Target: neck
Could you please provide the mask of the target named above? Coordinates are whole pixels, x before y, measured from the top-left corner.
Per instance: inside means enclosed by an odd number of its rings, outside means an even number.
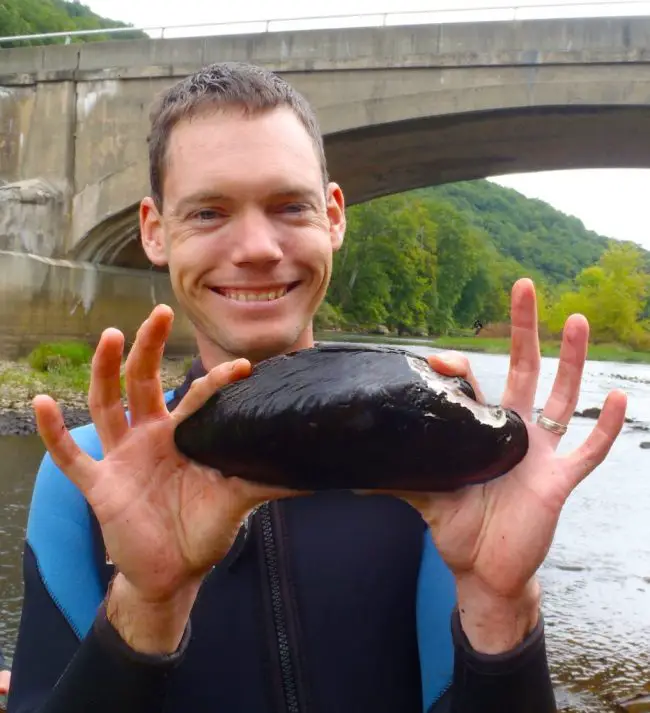
[[[311,322],[292,344],[283,349],[273,352],[261,351],[254,351],[243,353],[233,353],[226,350],[196,330],[195,334],[199,356],[205,370],[209,371],[220,364],[240,358],[244,358],[250,361],[253,366],[264,359],[274,356],[313,347],[314,345],[313,326]]]

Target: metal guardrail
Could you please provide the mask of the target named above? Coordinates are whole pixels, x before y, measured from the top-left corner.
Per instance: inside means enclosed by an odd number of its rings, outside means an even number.
[[[351,21],[355,23],[343,27],[383,27],[413,24],[438,24],[444,22],[518,21],[524,19],[542,19],[534,16],[545,10],[561,10],[569,13],[583,11],[587,8],[615,8],[618,14],[625,8],[636,13],[643,7],[643,14],[650,15],[650,0],[580,0],[569,2],[548,2],[535,5],[504,5],[437,8],[433,10],[415,10],[400,12],[347,14],[327,16],[309,16],[293,18],[283,18],[152,26],[139,27],[135,26],[89,30],[68,31],[1,37],[0,42],[15,42],[46,39],[66,38],[66,45],[74,37],[83,37],[97,35],[110,35],[130,32],[159,33],[159,38],[164,39],[169,31],[186,31],[192,29],[211,29],[214,35],[224,34],[229,35],[237,34],[266,33],[290,30],[331,29],[341,29],[341,25],[331,24],[340,21]],[[602,15],[579,14],[574,17],[601,17]],[[311,26],[296,28],[289,27],[297,23]],[[175,36],[205,36],[193,34],[181,34]],[[543,19],[553,19],[546,15]]]

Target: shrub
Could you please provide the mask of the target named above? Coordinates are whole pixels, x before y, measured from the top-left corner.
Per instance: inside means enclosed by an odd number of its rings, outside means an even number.
[[[88,344],[81,342],[62,342],[60,343],[46,343],[38,345],[27,357],[27,361],[32,369],[41,372],[49,372],[82,366],[90,363],[94,352]]]
[[[316,330],[324,330],[339,329],[345,326],[345,319],[341,310],[327,302],[323,300],[314,318],[314,325]]]

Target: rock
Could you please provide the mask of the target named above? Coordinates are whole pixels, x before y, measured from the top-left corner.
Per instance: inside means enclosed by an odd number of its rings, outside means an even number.
[[[35,418],[31,406],[22,408],[0,409],[0,436],[15,435],[29,435],[37,433]],[[78,408],[64,405],[61,408],[66,426],[70,429],[89,423],[91,419],[87,408]]]
[[[386,336],[390,335],[390,331],[388,327],[384,325],[377,325],[373,332],[375,334]]]
[[[576,411],[574,415],[579,417],[588,418],[598,419],[601,413],[601,409],[597,407],[592,407],[584,409],[582,412]]]
[[[650,441],[644,441],[639,444],[640,448],[645,449],[650,449]]]
[[[601,413],[601,409],[597,407],[589,407],[581,411],[575,411],[574,416],[586,418],[598,419]],[[625,419],[625,423],[635,423],[634,419],[626,417]]]
[[[641,423],[638,423],[634,422],[631,426],[631,430],[646,432],[650,431],[650,425]]]

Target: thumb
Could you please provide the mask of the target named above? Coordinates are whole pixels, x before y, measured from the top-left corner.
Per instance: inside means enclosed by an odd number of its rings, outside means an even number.
[[[485,398],[471,369],[468,358],[464,355],[453,351],[449,351],[430,355],[426,358],[430,367],[436,372],[446,376],[463,378],[470,383],[476,395],[476,400],[480,403],[485,404]]]
[[[245,359],[238,359],[233,361],[220,364],[212,369],[204,376],[193,381],[188,391],[175,409],[171,412],[171,417],[174,422],[179,423],[187,418],[203,406],[216,391],[226,385],[237,381],[250,375],[252,367],[249,361]]]

